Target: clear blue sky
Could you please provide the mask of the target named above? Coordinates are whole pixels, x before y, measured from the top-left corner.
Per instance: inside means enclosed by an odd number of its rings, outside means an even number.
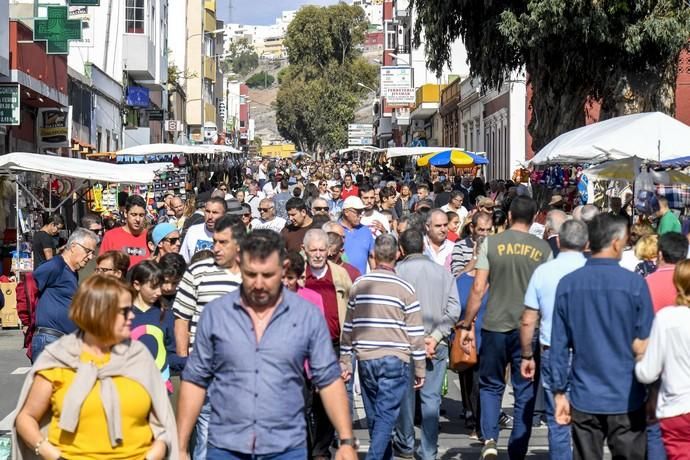
[[[266,25],[273,24],[276,18],[279,17],[281,12],[285,10],[296,10],[305,5],[315,4],[316,5],[326,5],[338,3],[338,0],[217,0],[217,17],[226,22],[257,25]],[[232,1],[232,17],[229,18],[229,2]]]

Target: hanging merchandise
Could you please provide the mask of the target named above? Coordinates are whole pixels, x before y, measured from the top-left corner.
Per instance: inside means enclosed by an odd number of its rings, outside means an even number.
[[[635,197],[635,208],[640,214],[647,215],[651,215],[659,210],[659,204],[656,195],[656,188],[653,180],[653,176],[649,171],[645,169],[637,175],[634,183]]]

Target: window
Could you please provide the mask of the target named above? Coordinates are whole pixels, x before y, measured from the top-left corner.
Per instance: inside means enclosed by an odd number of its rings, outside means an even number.
[[[126,33],[141,34],[145,34],[145,24],[144,20],[145,16],[145,0],[126,0],[125,12],[126,20],[125,29]]]
[[[397,27],[395,23],[391,22],[385,22],[385,42],[384,49],[396,49],[397,45]]]

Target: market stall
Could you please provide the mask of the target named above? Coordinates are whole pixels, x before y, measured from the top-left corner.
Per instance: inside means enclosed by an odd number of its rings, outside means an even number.
[[[13,214],[16,232],[13,243],[16,249],[12,262],[11,271],[18,272],[32,270],[31,257],[22,257],[27,251],[22,251],[22,239],[30,235],[33,230],[42,226],[44,213],[55,213],[68,203],[81,200],[87,192],[97,185],[121,184],[129,187],[128,192],[139,193],[152,183],[158,170],[170,165],[110,165],[104,168],[102,163],[86,160],[22,152],[17,152],[0,156],[0,178],[13,186],[14,198],[8,201],[7,207],[14,207]],[[7,230],[3,239],[6,245],[8,238]]]

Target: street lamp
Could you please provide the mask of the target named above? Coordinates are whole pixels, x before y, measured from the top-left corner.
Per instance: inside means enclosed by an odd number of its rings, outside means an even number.
[[[359,86],[369,90],[370,91],[374,93],[378,93],[378,91],[360,82],[355,83]]]
[[[411,65],[411,63],[409,61],[409,60],[402,56],[400,56],[394,53],[389,53],[390,56],[396,59],[396,61],[399,60],[403,61],[403,64]]]

